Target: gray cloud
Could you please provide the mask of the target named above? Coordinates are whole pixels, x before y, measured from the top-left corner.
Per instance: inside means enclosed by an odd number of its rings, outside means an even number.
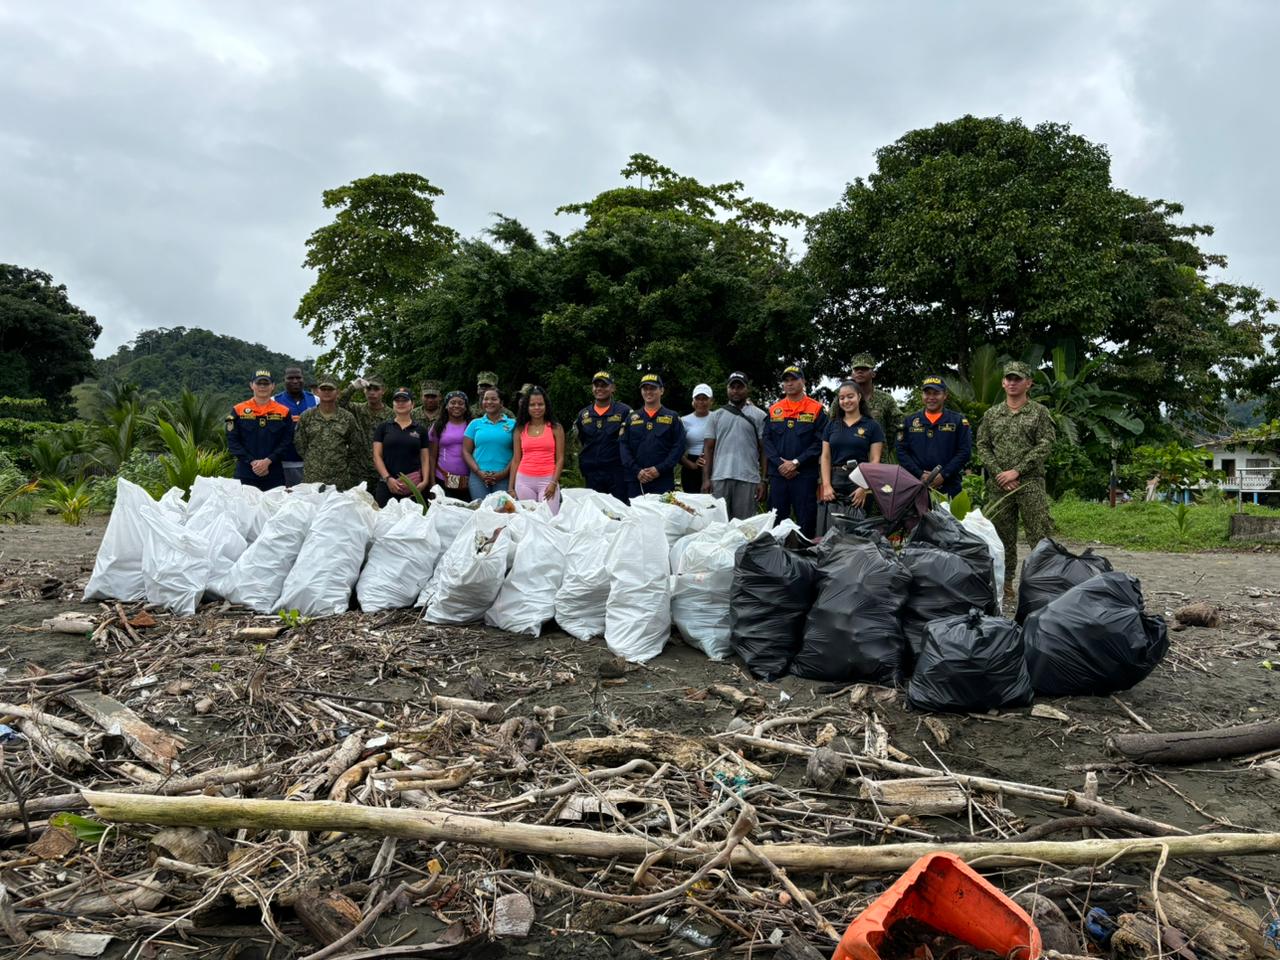
[[[753,196],[811,213],[833,204],[848,181],[873,170],[873,151],[910,129],[971,113],[1070,122],[1077,132],[1110,145],[1116,182],[1130,190],[1185,202],[1189,219],[1219,228],[1209,247],[1231,257],[1230,277],[1280,292],[1280,262],[1266,228],[1280,213],[1269,162],[1280,142],[1268,110],[1279,72],[1266,46],[1280,24],[1280,9],[1265,3],[935,3],[891,6],[840,2],[652,4],[393,3],[25,4],[0,1],[0,102],[7,104],[0,132],[0,259],[49,270],[104,325],[100,354],[154,326],[203,326],[299,353],[317,351],[290,317],[311,278],[301,266],[307,234],[326,220],[320,191],[369,173],[414,169],[444,189],[440,216],[465,234],[475,234],[500,210],[536,229],[568,231],[576,222],[552,211],[615,184],[627,155],[640,150],[703,180],[742,179]]]

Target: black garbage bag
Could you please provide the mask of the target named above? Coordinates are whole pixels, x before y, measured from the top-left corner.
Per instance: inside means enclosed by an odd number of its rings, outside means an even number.
[[[770,681],[785,674],[802,641],[805,619],[814,598],[816,577],[817,555],[813,547],[794,542],[785,545],[768,534],[737,548],[730,600],[730,643],[753,675]]]
[[[903,625],[913,658],[920,655],[924,642],[926,625],[935,620],[964,615],[973,607],[984,613],[994,612],[995,598],[989,553],[984,543],[985,569],[974,564],[968,556],[913,539],[902,551],[901,560],[912,576],[907,600],[902,613]]]
[[[1000,586],[994,583],[994,566],[989,548],[985,540],[977,534],[966,528],[946,510],[937,507],[921,518],[911,535],[908,546],[934,546],[960,557],[989,584],[989,597],[982,603],[974,603],[985,613],[993,614],[997,612],[996,601],[996,589]],[[963,613],[968,610],[957,611]]]
[[[1023,563],[1018,593],[1017,621],[1022,624],[1032,612],[1043,607],[1075,586],[1100,573],[1111,571],[1113,567],[1107,558],[1094,554],[1090,548],[1078,556],[1050,538],[1043,538]]]
[[[900,615],[911,577],[884,540],[874,541],[848,534],[829,534],[819,548],[821,556],[817,570],[817,593],[805,624],[802,646],[791,663],[791,672],[796,676],[833,681],[892,682],[899,670],[904,643]]]
[[[1026,665],[1021,628],[1012,620],[984,615],[975,607],[966,614],[934,620],[925,627],[923,646],[907,689],[907,702],[916,709],[938,712],[984,712],[989,709],[1025,706],[1033,701],[1034,693]]]
[[[1145,615],[1139,580],[1123,572],[1111,571],[1093,576],[1032,613],[1022,627],[1029,674],[1036,693],[1053,696],[1104,695],[1127,690],[1147,677],[1168,651],[1167,625],[1162,617]]]

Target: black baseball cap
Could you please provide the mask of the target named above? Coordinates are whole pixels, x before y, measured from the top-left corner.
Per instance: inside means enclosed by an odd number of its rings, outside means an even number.
[[[749,385],[750,381],[746,374],[740,371],[733,371],[727,379],[727,383],[731,384],[735,382],[741,382],[745,385]]]
[[[610,385],[614,382],[609,372],[601,370],[595,373],[592,379],[592,383],[603,382]]]
[[[645,374],[641,377],[640,384],[641,389],[645,386],[650,385],[660,388],[664,386],[663,381],[660,375],[654,372],[650,372]]]
[[[392,396],[392,401],[405,400],[413,401],[413,396],[407,387],[400,386],[396,388]]]
[[[792,377],[800,379],[805,379],[803,371],[799,365],[791,364],[786,367],[782,373],[782,378],[785,379]]]
[[[932,389],[947,392],[948,388],[946,382],[940,377],[933,375],[924,378],[921,385],[921,390],[927,390]]]
[[[263,382],[272,383],[274,382],[272,374],[269,370],[261,369],[255,371],[252,381],[256,383]]]

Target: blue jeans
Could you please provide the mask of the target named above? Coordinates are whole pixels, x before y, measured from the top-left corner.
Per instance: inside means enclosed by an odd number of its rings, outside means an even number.
[[[481,478],[475,474],[471,474],[468,478],[469,488],[472,501],[482,500],[485,496],[498,491],[507,492],[509,488],[509,479],[505,478],[499,481],[492,486],[487,486]]]

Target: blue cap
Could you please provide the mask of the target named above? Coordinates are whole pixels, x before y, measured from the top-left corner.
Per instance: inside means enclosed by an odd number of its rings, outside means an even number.
[[[921,386],[922,391],[931,389],[946,392],[948,389],[945,381],[941,378],[935,375],[924,377]]]
[[[640,386],[653,385],[659,388],[664,386],[661,376],[654,372],[650,372],[643,375],[640,380]]]
[[[792,364],[783,369],[782,378],[785,379],[792,377],[800,379],[805,379],[803,371],[799,365]]]

